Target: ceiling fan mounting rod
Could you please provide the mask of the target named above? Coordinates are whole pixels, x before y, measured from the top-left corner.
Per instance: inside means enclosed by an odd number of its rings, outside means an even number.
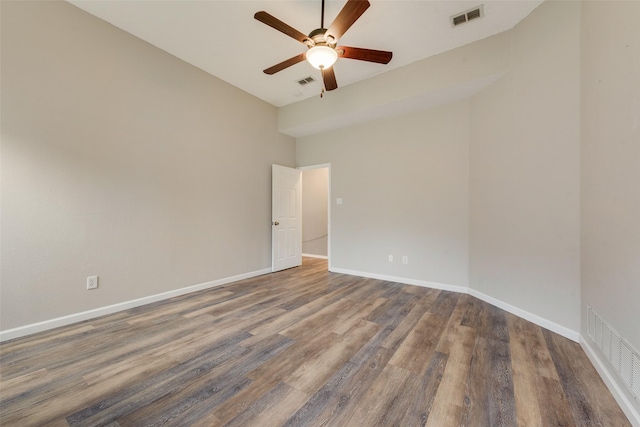
[[[320,28],[324,28],[324,8],[325,2],[326,1],[322,0],[321,17],[321,24]]]

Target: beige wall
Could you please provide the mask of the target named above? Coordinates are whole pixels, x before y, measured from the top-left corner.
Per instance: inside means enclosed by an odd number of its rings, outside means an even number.
[[[586,304],[590,305],[623,337],[636,349],[640,351],[640,28],[635,18],[640,16],[640,2],[587,2],[583,3],[582,28],[582,153],[581,159],[582,175],[582,334],[587,338]],[[640,401],[627,396],[640,415]],[[612,378],[620,382],[610,365],[606,363]]]
[[[331,267],[458,286],[467,286],[468,250],[468,102],[462,101],[432,109],[297,139],[297,161],[299,166],[327,163],[331,163],[332,224],[331,229]],[[410,259],[408,264],[402,265],[401,258],[406,255]],[[343,198],[343,205],[337,205],[335,198]],[[394,262],[388,262],[388,254],[394,255]]]
[[[295,167],[294,140],[277,132],[277,109],[66,3],[62,2],[2,2],[2,65],[1,262],[1,329],[4,330],[226,277],[270,267],[270,180],[271,162]],[[86,277],[94,274],[100,277],[99,290],[85,291]]]
[[[302,254],[328,256],[328,190],[329,170],[328,167],[302,170]]]
[[[580,90],[580,2],[545,2],[512,30],[512,69],[506,76],[471,99],[470,183],[471,187],[470,218],[470,287],[480,292],[576,332],[580,330],[580,228],[579,185]]]

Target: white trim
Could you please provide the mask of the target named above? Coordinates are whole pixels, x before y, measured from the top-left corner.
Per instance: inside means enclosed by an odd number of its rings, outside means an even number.
[[[106,315],[163,300],[186,294],[219,286],[233,282],[266,274],[271,273],[271,269],[267,268],[251,272],[211,281],[178,289],[137,299],[102,307],[49,320],[11,329],[0,332],[0,342],[9,340],[60,327]]]
[[[470,288],[469,290],[469,294],[490,304],[495,306],[544,328],[556,333],[575,342],[579,342],[580,333],[544,318],[519,308]]]
[[[320,164],[305,166],[298,166],[297,169],[302,170],[309,170],[325,168],[329,168],[331,167],[331,163],[323,163],[325,164]]]
[[[633,426],[640,427],[640,413],[634,408],[634,404],[627,396],[616,380],[616,376],[612,375],[608,368],[609,364],[604,362],[594,350],[584,336],[580,335],[580,339],[579,342],[583,349],[603,380],[616,401],[623,411]]]
[[[323,259],[327,260],[328,258],[328,256],[312,254],[302,253],[303,258],[304,257],[308,257],[313,258]]]
[[[450,285],[414,279],[391,276],[345,269],[339,268],[330,268],[329,271],[344,274],[352,275],[369,278],[419,286],[443,290],[460,293],[468,293],[468,288],[463,286]]]

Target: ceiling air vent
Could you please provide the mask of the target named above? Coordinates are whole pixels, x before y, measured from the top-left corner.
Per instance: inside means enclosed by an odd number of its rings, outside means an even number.
[[[450,17],[450,21],[453,27],[457,26],[470,21],[480,18],[484,16],[483,9],[483,5],[479,6],[469,10]]]
[[[316,80],[312,77],[311,76],[304,78],[297,81],[298,84],[302,86],[304,86],[310,83],[312,83]]]

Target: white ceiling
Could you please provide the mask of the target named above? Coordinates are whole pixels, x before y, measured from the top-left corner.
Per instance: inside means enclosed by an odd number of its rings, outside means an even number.
[[[72,4],[229,83],[278,107],[290,104],[320,94],[320,72],[305,62],[297,64],[272,76],[264,74],[262,70],[305,51],[306,47],[295,40],[254,19],[253,14],[262,9],[305,34],[320,26],[321,0],[67,0]],[[340,58],[334,66],[339,88],[434,55],[484,38],[511,29],[539,5],[544,0],[485,0],[469,1],[447,0],[370,0],[371,6],[339,41],[341,45],[393,51],[393,59],[386,65]],[[453,28],[448,20],[451,16],[475,7],[484,4],[484,17]],[[325,7],[325,28],[330,24],[344,5],[347,0],[327,0]],[[296,81],[309,76],[314,77],[318,82],[301,87]]]

